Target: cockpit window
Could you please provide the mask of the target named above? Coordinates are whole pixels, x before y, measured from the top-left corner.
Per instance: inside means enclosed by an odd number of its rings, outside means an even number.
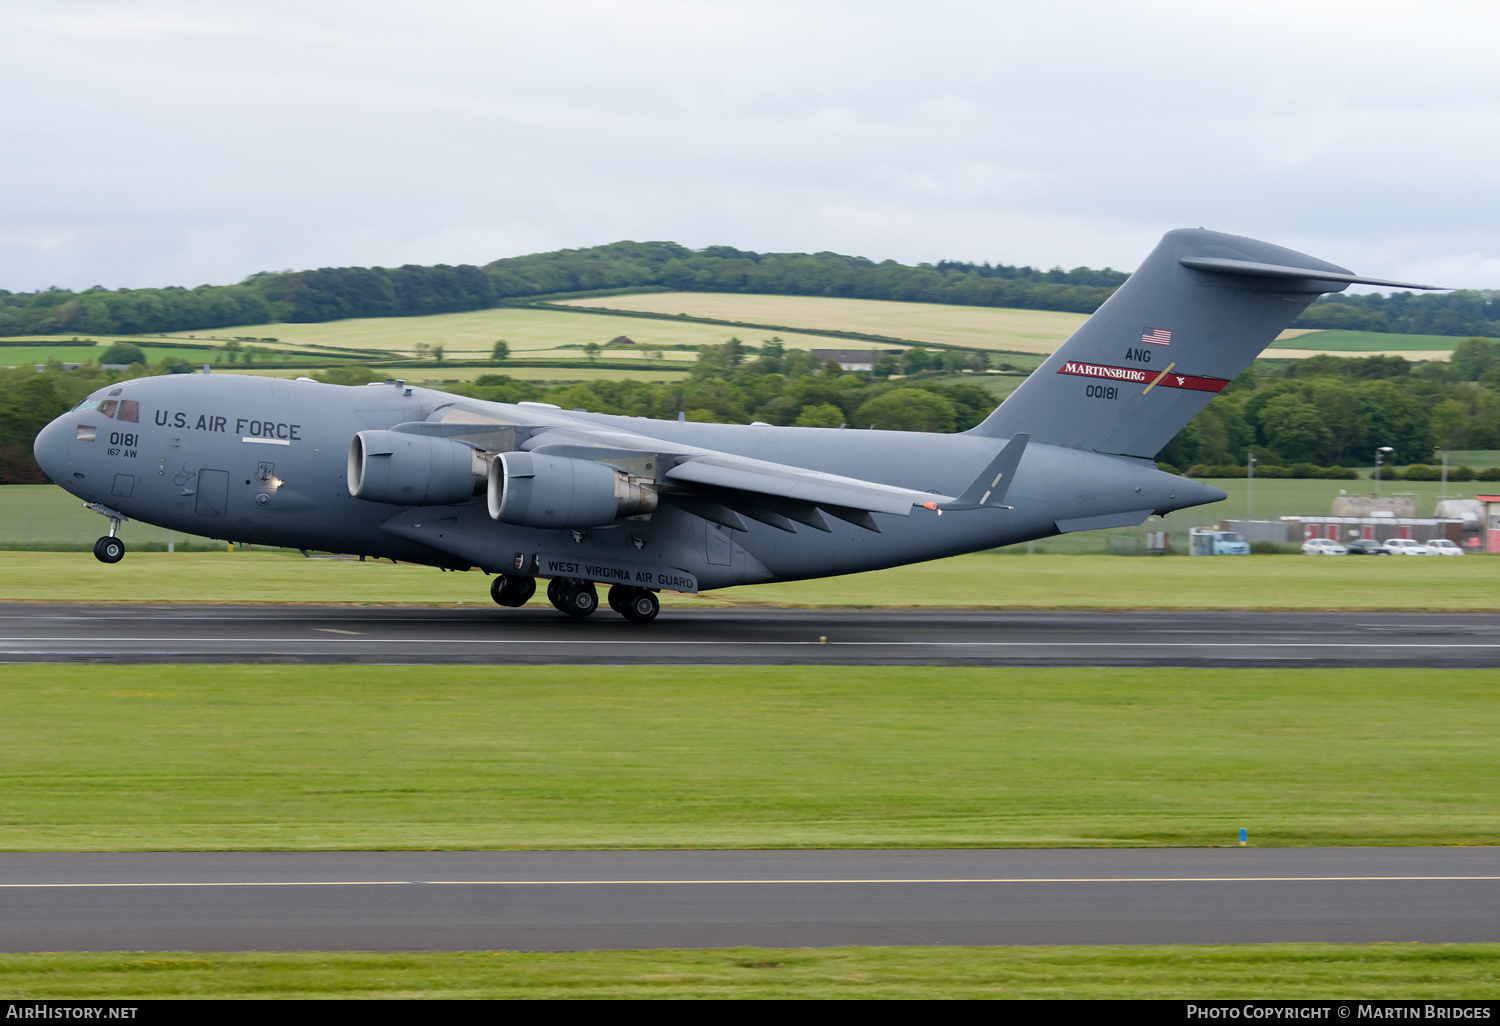
[[[99,404],[98,410],[101,416],[113,418],[118,404],[118,400],[105,400]]]
[[[110,397],[119,396],[122,392],[124,388],[116,388],[107,393]]]
[[[102,401],[97,399],[85,399],[75,408],[75,412],[82,412],[96,410],[100,407]]]
[[[132,400],[121,400],[116,416],[117,420],[134,423],[138,422],[138,414],[139,402]]]

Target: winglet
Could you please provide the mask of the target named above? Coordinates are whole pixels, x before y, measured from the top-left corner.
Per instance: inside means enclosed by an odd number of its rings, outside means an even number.
[[[937,508],[944,511],[965,510],[984,508],[1010,508],[1002,505],[1015,472],[1031,437],[1029,433],[1017,433],[974,481],[969,485],[958,499],[947,503],[939,504]]]

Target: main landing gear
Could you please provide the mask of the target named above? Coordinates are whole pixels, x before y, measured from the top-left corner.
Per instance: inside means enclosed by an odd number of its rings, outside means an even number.
[[[512,577],[503,575],[495,578],[491,586],[491,594],[494,601],[501,606],[516,607],[524,605],[536,592],[536,578],[528,577]]]
[[[661,609],[656,594],[648,590],[624,585],[615,585],[610,588],[608,599],[610,607],[633,623],[647,623],[655,619]]]
[[[554,578],[548,583],[547,596],[552,605],[560,611],[575,618],[582,618],[590,615],[598,608],[598,597],[596,588],[592,582],[572,580],[564,578]]]
[[[564,578],[552,578],[547,585],[547,598],[556,609],[572,617],[581,619],[590,615],[598,608],[600,598],[593,582]],[[627,585],[613,585],[608,592],[608,604],[612,609],[631,622],[644,624],[653,621],[660,612],[660,604],[655,592]],[[491,597],[500,606],[520,607],[530,600],[536,592],[536,578],[502,576],[495,577],[491,585]]]

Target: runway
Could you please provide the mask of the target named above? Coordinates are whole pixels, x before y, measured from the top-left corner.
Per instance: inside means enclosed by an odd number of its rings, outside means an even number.
[[[582,852],[14,854],[0,855],[0,950],[566,950],[737,946],[1088,944],[1305,942],[1500,942],[1500,848],[1394,849]]]
[[[666,610],[651,625],[635,625],[606,610],[586,620],[572,620],[543,605],[514,610],[488,606],[430,608],[257,606],[50,605],[0,603],[0,662],[150,663],[205,662],[413,664],[752,664],[1070,666],[1195,666],[1500,667],[1500,617],[1494,614],[1365,612],[820,610],[775,608]]]
[[[0,854],[0,950],[565,950],[736,946],[1325,942],[1500,942],[1500,848],[1384,849],[1250,849],[1202,850],[804,851]],[[665,610],[659,621],[641,628],[607,612],[576,622],[548,609],[0,604],[0,662],[168,663],[195,662],[422,664],[694,664],[1494,667],[1500,664],[1500,616],[1481,614],[730,609]]]

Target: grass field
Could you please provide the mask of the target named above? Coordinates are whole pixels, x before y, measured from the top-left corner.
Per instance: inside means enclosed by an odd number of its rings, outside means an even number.
[[[0,365],[17,366],[43,364],[54,359],[66,363],[98,362],[108,346],[2,346],[0,350]],[[172,358],[183,359],[196,364],[213,363],[216,357],[223,357],[222,351],[208,348],[186,348],[158,349],[146,347],[142,349],[148,364],[157,364]]]
[[[0,485],[0,545],[17,546],[69,546],[88,550],[98,537],[107,533],[108,524],[104,517],[85,508],[81,500],[54,485]],[[134,546],[159,545],[165,548],[170,535],[166,529],[132,521],[122,526],[122,536]],[[207,538],[191,538],[179,532],[172,535],[173,544],[191,543],[209,545]],[[0,596],[16,582],[0,580]]]
[[[767,998],[798,999],[1204,999],[1493,1000],[1500,995],[1500,945],[1287,944],[1283,945],[1062,947],[881,947],[877,948],[656,950],[617,952],[295,953],[290,954],[147,952],[0,955],[0,990],[13,1000],[60,999],[400,999]]]
[[[766,332],[693,323],[540,310],[502,308],[487,310],[415,317],[354,319],[314,324],[268,324],[183,333],[173,337],[226,339],[239,334],[279,338],[277,345],[308,344],[414,355],[417,343],[443,346],[447,357],[454,359],[489,358],[495,341],[506,340],[513,355],[555,355],[578,359],[583,355],[575,349],[553,352],[563,345],[605,344],[621,334],[634,340],[638,347],[608,349],[611,357],[636,354],[655,345],[719,345],[733,336],[756,346],[775,333],[793,348],[838,348],[850,345],[842,340],[783,332]],[[667,350],[665,357],[691,362],[696,353]]]
[[[836,847],[1233,846],[1243,826],[1256,846],[1500,844],[1500,712],[1494,671],[860,667],[577,667],[135,666],[8,665],[0,726],[0,850],[257,850]]]
[[[990,374],[956,374],[927,379],[942,385],[972,385],[985,389],[997,402],[1002,401],[1018,388],[1025,379],[1025,375],[1015,374]]]
[[[1485,554],[1453,558],[1334,558],[1288,555],[1206,559],[1142,556],[979,553],[888,570],[819,580],[729,588],[696,596],[663,594],[664,616],[676,608],[731,606],[1068,609],[1328,609],[1500,611],[1500,561]],[[0,551],[0,601],[65,602],[303,603],[349,605],[480,605],[491,609],[487,578],[479,573],[446,574],[432,568],[342,559],[307,559],[288,551],[129,552],[123,562],[107,567],[81,551]],[[508,613],[494,606],[497,628]]]
[[[1272,349],[1310,350],[1335,353],[1359,353],[1379,351],[1403,351],[1434,354],[1426,358],[1450,352],[1464,336],[1423,335],[1336,330],[1312,330],[1293,337],[1284,335],[1271,345]]]
[[[647,311],[804,328],[858,332],[969,348],[1040,353],[1052,353],[1088,316],[1060,312],[836,298],[708,293],[652,293],[567,301],[567,305]],[[819,348],[858,348],[870,344],[825,339],[815,345]]]
[[[1342,490],[1351,495],[1373,495],[1376,482],[1364,478],[1357,480],[1283,479],[1257,478],[1253,483],[1253,498],[1250,483],[1244,478],[1209,478],[1203,480],[1230,493],[1225,501],[1181,511],[1170,515],[1159,529],[1185,530],[1183,525],[1202,526],[1223,519],[1247,519],[1247,511],[1257,519],[1274,519],[1286,515],[1309,514],[1328,515],[1333,501]],[[1411,496],[1420,517],[1432,516],[1443,489],[1441,482],[1392,480],[1386,478],[1381,481],[1381,496]],[[1500,487],[1500,482],[1450,482],[1446,493],[1448,498],[1472,498],[1477,494],[1494,494]],[[1493,465],[1500,454],[1493,451],[1475,451],[1476,462],[1470,465],[1474,470]],[[1461,462],[1455,453],[1450,459],[1450,466],[1458,466]],[[1364,474],[1372,473],[1371,467],[1357,468]]]

